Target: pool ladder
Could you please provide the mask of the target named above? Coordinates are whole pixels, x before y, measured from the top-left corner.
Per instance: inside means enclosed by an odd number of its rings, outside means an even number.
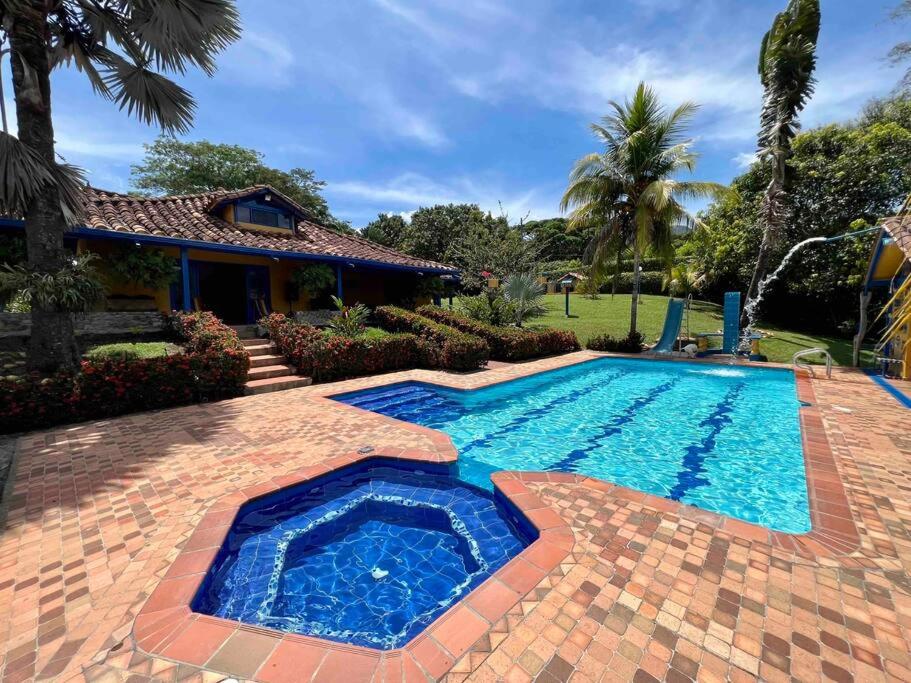
[[[824,354],[826,361],[826,378],[831,379],[833,361],[831,355],[826,349],[819,347],[807,349],[795,353],[792,358],[792,362],[795,368],[801,368],[807,370],[811,375],[815,376],[813,369],[811,364],[798,360],[804,357],[815,354]]]

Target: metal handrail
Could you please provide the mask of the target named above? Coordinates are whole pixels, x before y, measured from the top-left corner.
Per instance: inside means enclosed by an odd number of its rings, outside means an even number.
[[[833,361],[829,352],[825,348],[815,347],[814,348],[806,349],[795,353],[792,358],[792,362],[795,368],[802,368],[814,375],[812,366],[805,362],[801,363],[797,360],[808,355],[820,353],[824,355],[826,359],[826,374],[827,378],[831,379]]]

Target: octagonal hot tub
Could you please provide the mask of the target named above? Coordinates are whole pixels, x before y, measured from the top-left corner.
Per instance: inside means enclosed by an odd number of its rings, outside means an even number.
[[[375,460],[339,470],[321,478],[254,500],[241,508],[193,603],[194,611],[259,626],[373,648],[390,649],[402,646],[527,546],[538,536],[533,526],[502,499],[455,478],[451,467],[431,464],[410,465],[390,460]]]

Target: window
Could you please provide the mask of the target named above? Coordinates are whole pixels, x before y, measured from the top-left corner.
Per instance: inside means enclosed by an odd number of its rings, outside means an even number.
[[[239,203],[235,207],[235,220],[238,222],[249,223],[271,227],[287,228],[291,229],[291,218],[289,213],[274,207],[249,203],[244,205]]]

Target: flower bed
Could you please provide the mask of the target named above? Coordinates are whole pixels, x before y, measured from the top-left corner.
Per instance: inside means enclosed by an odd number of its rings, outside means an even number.
[[[418,309],[418,313],[437,322],[444,324],[485,340],[490,348],[491,358],[504,361],[516,361],[578,350],[580,345],[573,331],[555,330],[543,330],[537,331],[495,326],[468,318],[435,306],[425,306]]]
[[[209,312],[196,313],[174,313],[169,320],[170,327],[186,349],[182,354],[134,360],[118,359],[83,360],[78,372],[62,372],[50,377],[34,375],[0,378],[0,433],[28,430],[63,423],[102,418],[126,413],[240,395],[246,381],[250,357],[234,332]]]
[[[274,313],[260,321],[260,325],[266,328],[272,341],[297,369],[299,373],[310,377],[316,382],[419,366],[424,353],[422,340],[412,334],[392,334],[381,337],[353,339],[336,335],[330,335],[314,327],[294,322],[282,314]]]
[[[429,367],[458,370],[473,370],[484,366],[490,355],[490,347],[484,339],[477,337],[413,312],[393,306],[380,306],[375,311],[375,316],[384,329],[397,332],[409,332],[417,335],[426,342],[424,364]]]

